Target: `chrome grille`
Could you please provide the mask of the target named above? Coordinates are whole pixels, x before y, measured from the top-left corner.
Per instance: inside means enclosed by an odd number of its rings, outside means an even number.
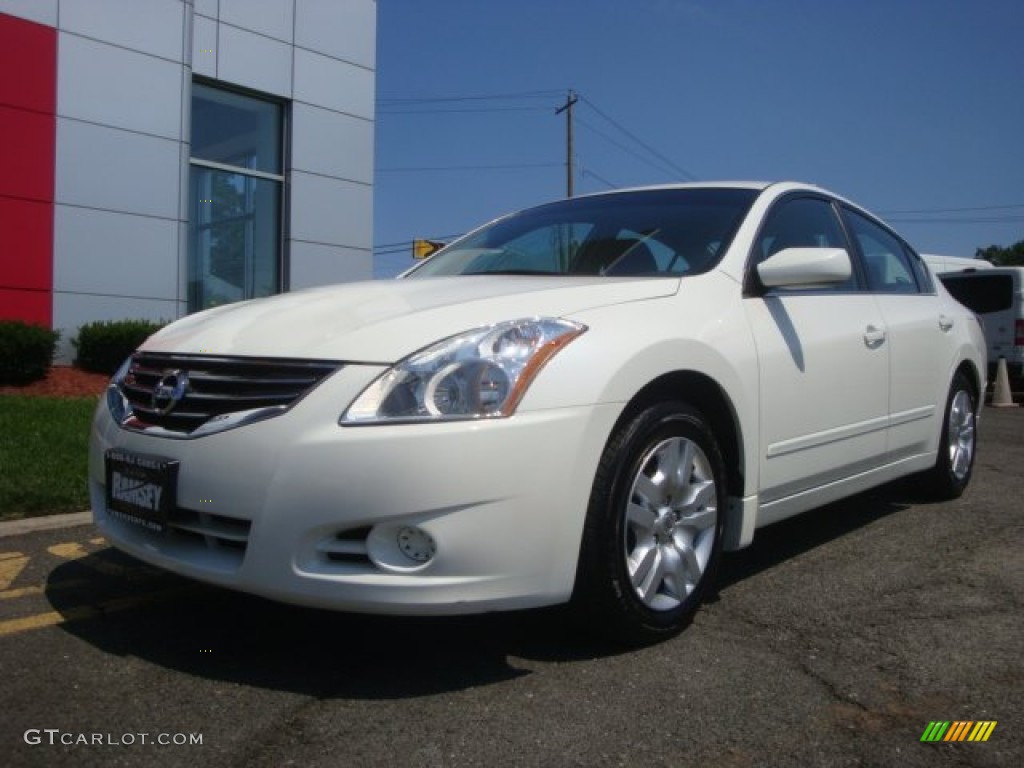
[[[282,412],[342,365],[337,362],[263,358],[221,357],[140,352],[135,354],[118,388],[131,407],[131,418],[123,426],[143,429],[153,426],[184,435],[191,434],[212,419],[245,412],[260,412],[262,419]],[[176,381],[188,380],[170,408],[168,400],[154,399],[154,393],[160,383],[170,380]]]

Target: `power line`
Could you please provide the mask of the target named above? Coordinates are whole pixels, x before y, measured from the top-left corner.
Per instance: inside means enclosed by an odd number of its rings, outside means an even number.
[[[638,137],[638,136],[605,113],[592,102],[584,96],[580,96],[580,99],[596,113],[605,120],[643,148],[652,155],[689,180],[698,180],[695,175],[680,166],[646,142]]]
[[[582,174],[584,178],[589,176],[596,179],[605,185],[610,189],[618,189],[621,185],[614,184],[595,172],[586,168],[582,168]]]
[[[945,225],[966,224],[985,224],[1008,223],[1024,222],[1024,215],[1020,216],[986,217],[950,218],[894,218],[886,217],[886,220],[891,223],[939,224]]]
[[[411,254],[414,245],[414,241],[410,241],[403,245],[386,249],[378,248],[374,248],[373,253],[374,256],[379,256],[401,254]]]
[[[376,102],[379,116],[389,118],[393,116],[432,114],[503,113],[545,111],[551,107],[537,105],[536,100],[541,99],[551,101],[554,96],[562,94],[557,90],[528,91],[482,94],[465,94],[433,96],[378,98]],[[558,167],[558,163],[538,163],[506,163],[442,165],[378,168],[380,174],[402,173],[422,173],[484,171],[520,171]]]
[[[918,209],[879,211],[879,215],[902,214],[921,214],[971,212],[1002,210],[1024,208],[1024,204],[1005,204],[1001,205],[994,205],[971,207],[949,208]]]
[[[382,173],[437,172],[464,171],[491,170],[529,170],[543,168],[559,167],[563,163],[519,163],[513,164],[471,165],[427,166],[406,167],[376,168],[377,172]]]
[[[385,98],[377,99],[377,105],[421,104],[428,103],[441,103],[514,99],[550,97],[563,94],[565,90],[545,90],[537,91],[495,94],[459,95],[455,96],[431,97]]]
[[[663,173],[670,178],[674,179],[678,176],[662,165],[656,163],[652,160],[638,153],[629,147],[613,138],[607,134],[581,118],[577,118],[577,122],[588,130],[596,134],[611,144],[638,160]]]
[[[389,116],[400,115],[439,114],[483,113],[516,112],[529,112],[548,111],[548,107],[468,107],[464,108],[412,109],[378,109],[376,114]]]
[[[373,248],[374,255],[386,255],[411,252],[415,240],[404,241],[379,245]],[[424,239],[449,243],[462,236],[462,233],[439,236],[433,236],[419,239]]]
[[[544,99],[565,95],[563,90],[543,90],[486,94],[380,98],[376,101],[380,116],[428,114],[498,113],[544,111],[547,107],[513,103],[517,101]],[[696,181],[695,175],[672,160],[608,114],[592,101],[581,95],[579,99],[617,131],[642,150],[643,154],[593,125],[576,117],[582,125],[625,153],[657,170],[674,180],[680,177]],[[553,167],[558,164],[537,163],[418,167],[377,169],[382,173],[435,172],[481,170],[517,170]],[[482,106],[437,106],[502,101],[507,103]],[[591,175],[612,187],[615,186],[590,171]],[[575,96],[570,92],[570,100]]]
[[[414,240],[405,240],[407,241],[402,241],[384,244],[376,245],[373,250],[399,248],[408,248],[413,244]],[[448,235],[442,237],[434,236],[424,239],[445,241],[461,236],[459,235]]]

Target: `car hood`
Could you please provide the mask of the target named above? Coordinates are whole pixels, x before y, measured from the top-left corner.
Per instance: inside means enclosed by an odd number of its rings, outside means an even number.
[[[338,360],[390,364],[438,340],[466,330],[508,320],[536,316],[564,317],[592,308],[671,295],[679,289],[679,278],[538,277],[532,276],[461,276],[348,283],[303,290],[207,310],[173,323],[148,339],[141,349],[158,352]]]

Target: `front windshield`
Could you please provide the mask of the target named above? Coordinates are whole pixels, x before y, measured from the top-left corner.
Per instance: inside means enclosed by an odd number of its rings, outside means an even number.
[[[691,188],[633,191],[570,199],[533,208],[501,219],[453,243],[407,274],[409,278],[433,276],[491,274],[581,275],[673,277],[706,272],[719,261],[757,194],[757,190],[729,188]]]

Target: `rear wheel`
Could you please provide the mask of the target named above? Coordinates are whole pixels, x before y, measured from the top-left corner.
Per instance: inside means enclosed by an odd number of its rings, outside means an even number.
[[[725,502],[725,472],[720,450],[702,414],[683,402],[670,402],[647,408],[621,427],[610,440],[599,464],[589,504],[574,601],[589,623],[616,640],[633,644],[650,642],[675,634],[688,624],[712,582],[721,547]]]
[[[925,490],[935,498],[945,500],[958,498],[968,485],[972,473],[977,441],[976,422],[977,397],[969,380],[963,373],[957,373],[952,382],[945,409],[943,425],[935,466],[921,477]]]

